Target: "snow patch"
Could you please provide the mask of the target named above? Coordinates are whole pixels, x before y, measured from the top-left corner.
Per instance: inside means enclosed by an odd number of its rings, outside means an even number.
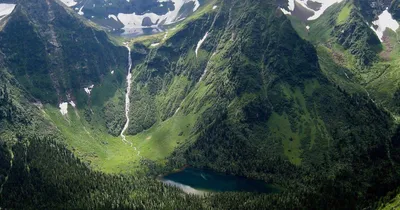
[[[315,2],[321,3],[321,8],[320,8],[317,10],[315,10],[311,8],[307,5],[308,0],[288,0],[288,7],[289,11],[285,10],[286,9],[281,8],[281,11],[285,14],[291,14],[292,10],[293,12],[295,8],[295,2],[296,2],[301,5],[308,10],[309,10],[315,13],[313,15],[306,20],[315,20],[319,18],[325,11],[327,9],[334,4],[342,2],[344,0],[312,0]]]
[[[374,25],[379,27],[376,29],[375,28],[371,26],[371,29],[374,31],[381,41],[382,43],[383,35],[384,31],[388,28],[392,30],[397,33],[398,32],[396,32],[399,27],[399,23],[395,20],[393,19],[392,15],[388,12],[388,8],[386,8],[386,10],[382,12],[382,14],[378,16],[378,20],[372,22],[373,26]]]
[[[60,111],[63,116],[67,114],[68,112],[68,102],[64,102],[60,104],[59,105]]]
[[[119,21],[117,17],[117,16],[111,14],[107,16],[109,17],[107,18],[111,19],[111,18],[118,22]]]
[[[200,4],[198,0],[196,0],[195,3],[195,5],[193,9],[193,12],[197,11],[197,10],[200,6]]]
[[[319,18],[324,12],[327,9],[331,6],[336,3],[339,3],[343,1],[344,0],[315,0],[315,2],[318,2],[322,4],[321,8],[317,11],[314,12],[316,13],[312,16],[307,19],[309,20],[315,20]],[[312,10],[311,8],[307,7],[305,7],[311,10]],[[306,0],[302,0],[300,1],[304,1]]]
[[[295,8],[295,0],[288,0],[288,7],[289,11],[293,11]]]
[[[111,72],[112,76],[114,74],[114,70],[112,70]]]
[[[12,12],[15,8],[16,4],[9,4],[1,3],[0,6],[0,20],[4,18],[6,16],[12,13]]]
[[[94,87],[94,85],[91,85],[91,86],[84,88],[85,92],[89,95],[90,95],[92,90]]]
[[[280,8],[282,12],[286,15],[291,15],[291,12],[287,11],[286,9]]]
[[[72,107],[76,108],[76,105],[74,101],[70,101],[69,103]]]
[[[216,6],[215,4],[212,9],[214,10],[218,8],[217,4]]]
[[[308,30],[310,30],[310,26],[307,25],[306,28]]]
[[[84,7],[83,5],[79,10],[78,13],[80,15],[84,15],[84,12],[82,11]]]
[[[205,41],[209,34],[209,33],[208,31],[205,35],[198,43],[195,51],[196,57],[198,56],[198,51],[203,43]]]
[[[76,5],[78,3],[73,0],[61,0],[61,2],[63,2],[66,6],[71,7]]]
[[[155,47],[161,44],[159,43],[154,43],[150,45],[152,46],[150,47]]]

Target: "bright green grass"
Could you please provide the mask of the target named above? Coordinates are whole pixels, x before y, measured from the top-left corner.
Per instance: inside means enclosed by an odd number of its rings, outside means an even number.
[[[94,169],[109,173],[131,173],[138,169],[140,159],[143,158],[154,160],[161,163],[165,157],[169,156],[177,146],[191,136],[191,131],[198,116],[194,114],[184,115],[179,114],[163,122],[158,123],[148,130],[134,136],[127,136],[127,140],[133,143],[133,147],[123,143],[120,137],[115,137],[107,134],[101,130],[89,124],[81,117],[83,114],[69,106],[69,112],[67,116],[62,116],[58,109],[48,105],[45,107],[46,117],[49,119],[57,126],[66,139],[67,144],[76,156],[89,163]],[[140,150],[140,156],[137,154]],[[136,146],[137,151],[133,148]]]
[[[128,171],[138,164],[139,158],[133,149],[121,141],[121,138],[112,136],[95,129],[81,118],[82,113],[76,111],[69,105],[69,112],[67,116],[62,116],[58,109],[47,105],[45,108],[47,115],[54,123],[58,127],[65,138],[67,144],[77,157],[89,163],[94,169],[101,170],[105,172],[117,172]]]
[[[179,144],[184,143],[186,139],[192,136],[191,131],[195,123],[198,116],[194,114],[190,114],[186,116],[178,113],[174,117],[170,118],[164,122],[158,123],[148,130],[138,134],[139,135],[131,136],[128,139],[140,150],[140,154],[145,158],[157,161],[162,160],[166,157],[170,155]]]
[[[383,206],[378,209],[380,210],[395,210],[400,209],[400,195],[397,195],[396,197],[389,202],[387,203]]]
[[[301,163],[301,159],[300,157],[302,152],[300,148],[301,147],[301,143],[299,137],[296,133],[292,131],[290,122],[286,113],[285,112],[282,116],[274,112],[271,116],[268,123],[268,126],[271,132],[277,136],[280,136],[283,145],[284,151],[284,155],[288,158],[290,162],[296,165],[300,165]]]
[[[336,24],[337,22],[337,24],[341,24],[345,23],[345,21],[349,18],[353,5],[354,4],[348,3],[342,8],[342,9],[339,14],[337,18]]]
[[[302,160],[301,156],[304,150],[312,150],[318,137],[325,137],[322,139],[328,139],[330,138],[324,135],[327,134],[325,124],[316,113],[315,106],[311,106],[306,104],[305,96],[310,97],[316,89],[320,88],[320,85],[317,80],[310,80],[305,83],[304,91],[299,88],[300,87],[292,88],[287,85],[281,85],[282,90],[284,97],[293,102],[292,108],[289,113],[285,112],[280,114],[273,112],[267,124],[271,134],[271,138],[280,140],[282,143],[284,155],[288,158],[290,162],[296,165],[300,165]],[[296,118],[290,118],[290,115],[294,116]]]
[[[287,17],[291,22],[292,27],[293,27],[300,36],[300,37],[304,39],[308,39],[308,33],[309,33],[306,27],[307,25],[302,21],[294,16],[292,16],[288,15]]]

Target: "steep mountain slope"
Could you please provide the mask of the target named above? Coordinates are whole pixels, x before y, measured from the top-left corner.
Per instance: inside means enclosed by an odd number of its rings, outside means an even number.
[[[317,188],[323,188],[323,192],[337,191],[346,206],[355,207],[357,202],[367,204],[366,197],[375,198],[391,186],[376,183],[398,183],[398,178],[392,167],[398,167],[386,153],[393,149],[390,145],[392,117],[373,103],[365,92],[351,95],[327,76],[325,71],[335,70],[335,68],[326,69],[329,63],[320,63],[317,52],[311,44],[301,39],[292,28],[290,22],[277,8],[273,2],[249,1],[221,1],[216,8],[210,4],[203,14],[194,20],[188,20],[186,25],[166,35],[166,40],[152,40],[134,44],[133,60],[135,64],[134,83],[137,88],[132,94],[132,121],[128,132],[135,134],[143,130],[149,140],[166,146],[175,141],[178,148],[169,163],[176,167],[186,164],[274,181],[296,192],[302,191],[298,184],[303,182],[315,187],[316,192],[308,191],[306,197],[319,197]],[[322,208],[339,207],[332,203],[335,198],[322,193],[324,197],[312,204]],[[384,170],[388,175],[388,180],[381,179],[377,172]],[[309,180],[298,179],[303,173],[310,174]],[[171,130],[170,123],[183,123]],[[326,184],[331,181],[341,184],[335,185]],[[164,127],[170,130],[159,133]]]
[[[359,92],[367,93],[375,102],[382,105],[397,116],[399,112],[397,100],[398,90],[399,89],[397,81],[399,77],[397,73],[398,53],[398,36],[396,31],[399,25],[393,18],[396,17],[393,8],[397,8],[398,2],[394,1],[345,1],[330,8],[317,20],[306,23],[299,21],[292,21],[292,23],[302,37],[311,41],[317,45],[321,52],[327,52],[328,57],[332,57],[333,60],[341,70],[337,71],[342,75],[336,75],[336,81],[341,81],[338,83],[352,83],[359,87]],[[309,31],[305,30],[306,24],[310,27]],[[349,89],[349,86],[342,88]]]
[[[109,40],[105,33],[89,27],[72,15],[56,2],[52,1],[30,1],[19,1],[17,6],[0,33],[0,48],[6,56],[5,61],[8,67],[25,88],[31,92],[33,96],[42,102],[57,104],[64,101],[76,101],[78,94],[83,92],[84,88],[93,84],[97,85],[113,70],[120,71],[125,67],[124,62],[126,58],[126,50],[121,47],[115,47]]]
[[[95,172],[73,155],[62,142],[63,138],[55,127],[47,122],[38,107],[29,103],[25,96],[30,96],[22,90],[15,79],[2,69],[0,73],[0,81],[2,85],[0,91],[0,208],[9,209],[134,209],[197,209],[203,206],[201,198],[188,195],[182,195],[181,191],[175,188],[166,186],[156,180],[140,176],[107,175],[103,173]]]
[[[202,198],[189,195],[185,195],[178,189],[164,185],[157,180],[139,175],[135,176],[127,175],[110,175],[92,170],[89,166],[75,157],[65,144],[66,140],[62,133],[50,120],[42,104],[38,103],[32,103],[33,98],[15,78],[9,74],[4,62],[4,54],[0,53],[0,176],[0,208],[5,209],[198,209],[207,208]]]
[[[302,23],[294,18],[292,22],[293,25],[303,38],[308,39],[315,43],[318,47],[318,52],[322,66],[329,71],[324,71],[331,80],[350,92],[360,94],[366,94],[375,103],[390,111],[395,117],[397,122],[399,112],[398,99],[399,88],[398,83],[399,78],[398,73],[398,32],[399,25],[395,19],[398,20],[397,9],[399,5],[399,1],[375,1],[346,1],[336,5],[331,8],[318,20],[307,23]],[[388,194],[381,199],[381,203],[387,203],[386,209],[395,209],[398,204],[398,199],[394,198],[398,189]],[[398,145],[398,134],[392,140],[393,145]],[[311,30],[305,31],[306,24],[309,24]]]

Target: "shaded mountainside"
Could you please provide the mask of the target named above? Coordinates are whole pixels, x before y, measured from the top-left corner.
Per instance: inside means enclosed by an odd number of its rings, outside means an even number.
[[[114,46],[105,33],[90,27],[75,17],[54,1],[40,1],[31,0],[27,1],[19,1],[15,10],[0,33],[0,48],[6,56],[5,61],[7,66],[20,82],[34,97],[43,102],[55,104],[62,101],[75,100],[79,92],[83,92],[83,88],[93,84],[97,85],[102,81],[104,76],[108,74],[113,70],[118,70],[125,67],[126,49]]]
[[[205,208],[201,198],[192,195],[185,195],[178,189],[166,186],[160,182],[151,178],[117,175],[107,175],[103,173],[93,171],[80,161],[67,149],[63,145],[49,139],[29,138],[31,139],[21,139],[18,143],[11,147],[0,145],[0,167],[7,170],[6,180],[2,175],[0,170],[0,207],[8,209],[200,209]]]
[[[378,29],[371,22],[376,20],[387,7],[394,19],[398,19],[397,9],[399,1],[370,1],[344,1],[329,8],[318,20],[303,24],[298,21],[292,21],[292,24],[303,37],[311,41],[317,45],[318,53],[324,72],[330,80],[338,84],[343,88],[354,94],[366,95],[376,104],[384,109],[388,110],[395,118],[397,122],[399,112],[398,99],[399,87],[398,62],[399,48],[397,31],[386,28],[380,41],[372,29]],[[394,198],[399,189],[392,191],[379,201],[384,204],[386,209],[394,209],[398,208],[398,197]],[[393,147],[391,160],[396,160],[398,144],[398,133],[391,140]],[[304,33],[305,24],[310,24],[310,31]],[[391,20],[384,19],[385,24]],[[399,186],[398,182],[394,187]]]

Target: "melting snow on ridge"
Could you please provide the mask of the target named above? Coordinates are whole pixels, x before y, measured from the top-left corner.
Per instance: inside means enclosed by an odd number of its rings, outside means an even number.
[[[155,43],[151,44],[151,47],[155,47],[159,45],[161,43]]]
[[[214,6],[213,7],[212,9],[214,10],[217,9],[218,6],[216,5]]]
[[[149,28],[154,27],[156,27],[161,23],[168,25],[183,19],[179,16],[179,12],[183,6],[185,4],[189,2],[194,2],[195,4],[195,8],[194,6],[193,12],[197,10],[200,6],[200,4],[198,0],[172,0],[175,4],[175,9],[171,11],[170,11],[164,15],[158,15],[154,13],[149,13],[141,15],[138,15],[134,13],[133,14],[129,14],[119,13],[117,17],[121,22],[124,26],[124,29]],[[143,20],[146,18],[150,18],[150,19],[153,24],[152,26],[142,26]],[[164,0],[162,1],[157,1],[160,2],[165,2]]]
[[[381,41],[382,42],[383,35],[384,31],[388,28],[396,32],[399,27],[399,23],[395,20],[393,19],[392,15],[388,12],[388,8],[386,8],[386,10],[382,12],[382,14],[378,16],[378,20],[374,21],[373,24],[374,25],[378,26],[378,28],[376,30],[375,28],[371,26],[371,28],[377,35]]]
[[[62,115],[66,115],[68,112],[68,102],[64,102],[60,104],[59,105],[60,111]]]
[[[334,4],[342,2],[344,0],[314,0],[314,2],[317,2],[322,4],[321,8],[319,10],[315,10],[307,6],[307,1],[309,0],[288,0],[288,7],[289,11],[285,10],[286,9],[281,8],[281,11],[285,14],[291,14],[292,10],[293,12],[295,8],[295,2],[299,3],[300,4],[305,8],[309,10],[314,12],[314,15],[308,18],[308,20],[314,20],[319,18],[324,12],[327,9]]]
[[[203,43],[206,39],[209,33],[207,32],[205,35],[198,43],[195,51],[196,57],[198,56],[198,51]]]
[[[66,6],[71,7],[76,5],[78,3],[73,0],[61,0]]]
[[[15,4],[11,4],[1,3],[0,6],[0,20],[5,17],[1,17],[1,16],[5,16],[11,14],[11,13],[14,9],[16,5]]]

